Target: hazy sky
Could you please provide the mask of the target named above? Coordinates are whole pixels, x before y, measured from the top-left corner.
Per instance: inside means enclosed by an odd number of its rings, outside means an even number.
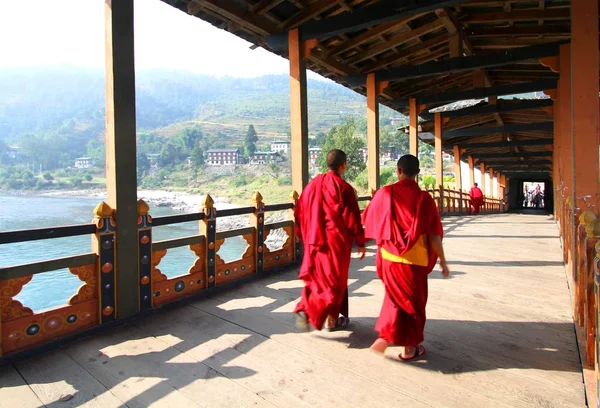
[[[184,70],[217,76],[252,77],[267,74],[283,74],[289,71],[288,61],[262,49],[249,50],[251,44],[223,30],[218,29],[200,19],[188,15],[158,0],[135,0],[136,69],[163,68]],[[49,65],[69,65],[96,68],[104,68],[104,0],[0,0],[0,67],[42,66]],[[318,78],[317,74],[311,74],[312,78]]]

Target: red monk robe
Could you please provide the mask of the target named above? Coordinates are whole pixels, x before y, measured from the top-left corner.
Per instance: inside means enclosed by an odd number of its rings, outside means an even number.
[[[437,256],[428,240],[428,235],[443,236],[443,230],[439,214],[433,199],[427,192],[421,190],[415,180],[406,179],[380,189],[362,215],[366,237],[375,239],[378,249],[376,260],[378,275],[385,287],[385,295],[383,305],[375,329],[380,333],[379,337],[389,343],[406,347],[417,347],[424,339],[423,335],[426,318],[426,305],[428,293],[428,275],[433,269],[437,260]]]
[[[484,196],[481,190],[478,187],[476,183],[475,186],[471,188],[470,193],[470,203],[474,214],[478,214],[479,212],[480,207],[484,205]]]
[[[355,190],[333,170],[314,178],[302,192],[295,210],[297,225],[296,234],[304,245],[304,255],[299,276],[305,283],[301,299],[293,313],[305,312],[309,323],[318,330],[322,329],[324,323],[329,315],[336,319],[339,315],[347,288],[348,272],[351,259],[352,245],[354,241],[360,247],[364,247],[365,241]]]

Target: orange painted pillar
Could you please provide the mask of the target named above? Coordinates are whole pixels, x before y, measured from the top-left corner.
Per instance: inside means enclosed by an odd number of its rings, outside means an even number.
[[[563,219],[564,233],[563,237],[565,254],[565,260],[573,278],[572,271],[573,236],[574,231],[573,228],[574,220],[572,211],[574,199],[574,195],[572,187],[573,183],[573,140],[571,130],[571,61],[570,57],[571,51],[571,44],[565,44],[560,46],[560,64],[561,70],[558,85],[558,94],[560,114],[561,153],[563,175],[562,180],[564,181],[562,194],[563,200]]]
[[[487,205],[486,186],[486,176],[485,165],[484,163],[480,163],[481,183],[480,188],[485,198],[485,203],[483,207],[484,211],[486,209],[488,204]]]
[[[598,98],[600,61],[598,53],[599,48],[598,1],[571,1],[571,131],[573,143],[573,166],[574,230],[577,239],[574,243],[575,253],[575,270],[577,277],[576,293],[578,292],[576,308],[576,321],[583,327],[585,323],[585,303],[592,300],[587,297],[587,287],[593,280],[586,274],[585,259],[587,255],[583,241],[585,232],[578,226],[580,212],[588,208],[597,214],[599,194],[599,142],[598,133],[600,121],[599,115],[600,103]]]
[[[470,186],[468,187],[472,188],[474,186],[475,182],[475,174],[474,169],[475,171],[474,161],[473,157],[470,155],[468,155],[468,160],[470,181]]]
[[[440,201],[442,204],[439,209],[441,214],[443,211],[445,199],[444,195],[443,172],[443,166],[442,131],[442,120],[440,112],[434,114],[434,125],[435,147],[435,158],[436,184],[440,189]]]
[[[292,187],[294,191],[301,193],[304,187],[309,182],[308,157],[308,123],[307,90],[306,63],[303,60],[303,49],[298,28],[289,31],[288,37],[290,70],[290,114],[291,136],[291,165]]]
[[[490,197],[491,197],[495,198],[496,196],[494,189],[494,172],[493,168],[489,168],[488,172],[489,174],[489,188],[490,194],[489,192]]]
[[[411,98],[409,101],[409,153],[417,157],[418,157],[418,109],[417,102],[415,98]]]
[[[375,75],[376,74],[372,73],[367,75],[367,148],[369,153],[367,158],[368,178],[368,184],[369,192],[378,190],[380,185],[380,177],[379,170],[380,166],[379,129],[379,116],[377,86]]]

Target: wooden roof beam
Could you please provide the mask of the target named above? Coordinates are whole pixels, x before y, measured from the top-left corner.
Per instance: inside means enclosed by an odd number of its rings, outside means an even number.
[[[528,152],[510,153],[504,152],[496,153],[474,154],[470,154],[475,157],[476,157],[479,162],[486,162],[486,159],[498,159],[517,158],[524,157],[522,158],[541,157],[545,157],[552,156],[552,151],[546,151],[542,152]]]
[[[442,133],[443,139],[448,139],[458,137],[467,137],[498,134],[518,132],[521,131],[551,131],[554,129],[552,120],[551,121],[543,122],[519,124],[508,124],[503,126],[487,127],[472,128],[457,130],[447,130]]]
[[[238,3],[227,0],[191,0],[203,9],[211,13],[222,17],[235,23],[260,36],[268,35],[271,32],[276,31],[278,27],[265,17],[256,15],[252,17],[247,7],[242,6]]]
[[[570,26],[568,25],[563,26],[557,25],[545,25],[543,26],[521,27],[505,27],[499,28],[495,27],[469,28],[465,29],[465,33],[471,38],[490,37],[522,37],[555,36],[560,36],[569,37],[570,33]]]
[[[440,20],[436,20],[413,30],[407,31],[390,36],[387,41],[376,46],[371,47],[346,61],[348,64],[355,64],[367,60],[375,56],[428,33],[439,29],[444,26]]]
[[[419,44],[405,48],[399,50],[397,54],[395,53],[387,57],[382,58],[361,70],[363,72],[371,72],[385,67],[394,64],[406,63],[411,56],[425,50],[448,42],[448,37],[438,38],[439,37],[434,37]]]
[[[559,47],[563,42],[554,42],[556,43],[538,45],[490,53],[489,54],[465,57],[457,57],[451,58],[438,62],[433,62],[420,65],[416,65],[400,67],[381,72],[377,76],[382,80],[404,80],[426,76],[430,76],[453,72],[457,72],[512,64],[516,62],[558,55]],[[366,75],[360,75],[344,79],[349,83],[356,81],[362,83],[366,83]]]
[[[534,139],[526,140],[494,142],[486,142],[459,144],[460,148],[468,150],[475,149],[500,148],[507,148],[519,146],[520,147],[553,145],[553,138],[545,138],[543,139]],[[447,146],[453,146],[453,144],[447,144]]]
[[[441,7],[452,7],[467,0],[384,0],[373,5],[361,8],[352,12],[347,12],[325,19],[307,22],[300,26],[301,40],[305,40],[314,38],[321,40],[342,34],[363,29],[392,21],[396,21],[420,13],[431,11]],[[286,49],[287,45],[287,32],[271,34],[264,39],[271,49],[278,51]]]
[[[260,0],[254,5],[250,7],[250,11],[253,13],[257,14],[262,15],[266,13],[270,10],[278,5],[284,1],[285,0]]]
[[[546,107],[554,105],[552,99],[537,99],[535,100],[524,100],[513,102],[504,102],[500,104],[493,105],[475,106],[453,111],[446,111],[440,112],[443,117],[454,118],[474,115],[489,114],[496,112],[509,112],[521,110],[533,109]],[[433,113],[425,112],[420,115],[423,119],[429,120],[433,120]]]
[[[551,89],[556,89],[557,79],[544,80],[506,85],[483,88],[477,88],[465,91],[456,91],[444,92],[423,96],[417,98],[419,104],[427,105],[452,102],[470,99],[482,99],[491,96],[498,96],[519,94],[524,93],[541,91]],[[408,105],[408,100],[394,100],[394,106],[405,109]]]
[[[476,13],[467,16],[462,22],[467,23],[501,22],[532,21],[542,20],[546,21],[565,20],[570,20],[570,8],[555,8],[557,9],[533,10],[521,10],[506,12]]]
[[[508,164],[518,165],[529,164],[527,163],[534,165],[548,165],[552,164],[552,160],[542,159],[541,160],[537,159],[539,160],[529,160],[526,162],[510,160],[489,160],[485,161],[485,163],[491,166],[500,166]],[[481,161],[483,160],[478,160]]]
[[[338,6],[337,2],[333,2],[330,0],[320,0],[307,6],[301,11],[293,17],[286,21],[281,24],[281,28],[285,30],[296,28],[320,15],[330,9]],[[303,38],[302,38],[302,40],[308,40]]]

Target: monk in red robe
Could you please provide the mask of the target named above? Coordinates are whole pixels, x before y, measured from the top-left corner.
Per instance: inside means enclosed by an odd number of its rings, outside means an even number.
[[[432,197],[427,192],[420,189],[416,181],[419,170],[419,161],[415,156],[405,155],[400,158],[397,165],[398,182],[380,189],[363,213],[366,237],[375,239],[378,248],[376,259],[377,273],[385,288],[385,295],[380,315],[375,327],[379,333],[379,337],[370,348],[374,351],[382,354],[390,344],[404,347],[398,358],[409,361],[425,354],[425,349],[421,344],[424,340],[424,330],[426,319],[426,305],[428,294],[428,275],[433,269],[439,256],[443,276],[448,277],[450,272],[447,266],[442,245],[443,230],[438,210]]]
[[[324,327],[331,330],[347,326],[349,321],[348,316],[339,317],[343,305],[347,315],[347,285],[352,246],[355,241],[362,260],[365,255],[365,240],[357,198],[355,191],[342,177],[348,167],[346,155],[343,151],[335,149],[327,153],[328,173],[317,175],[303,190],[295,209],[296,225],[296,235],[304,244],[304,254],[299,276],[305,283],[301,299],[294,311],[298,328],[308,330],[310,324],[319,331]]]
[[[484,205],[484,196],[482,190],[479,188],[477,183],[474,183],[474,185],[470,190],[470,202],[472,209],[473,214],[479,214],[480,207]]]

